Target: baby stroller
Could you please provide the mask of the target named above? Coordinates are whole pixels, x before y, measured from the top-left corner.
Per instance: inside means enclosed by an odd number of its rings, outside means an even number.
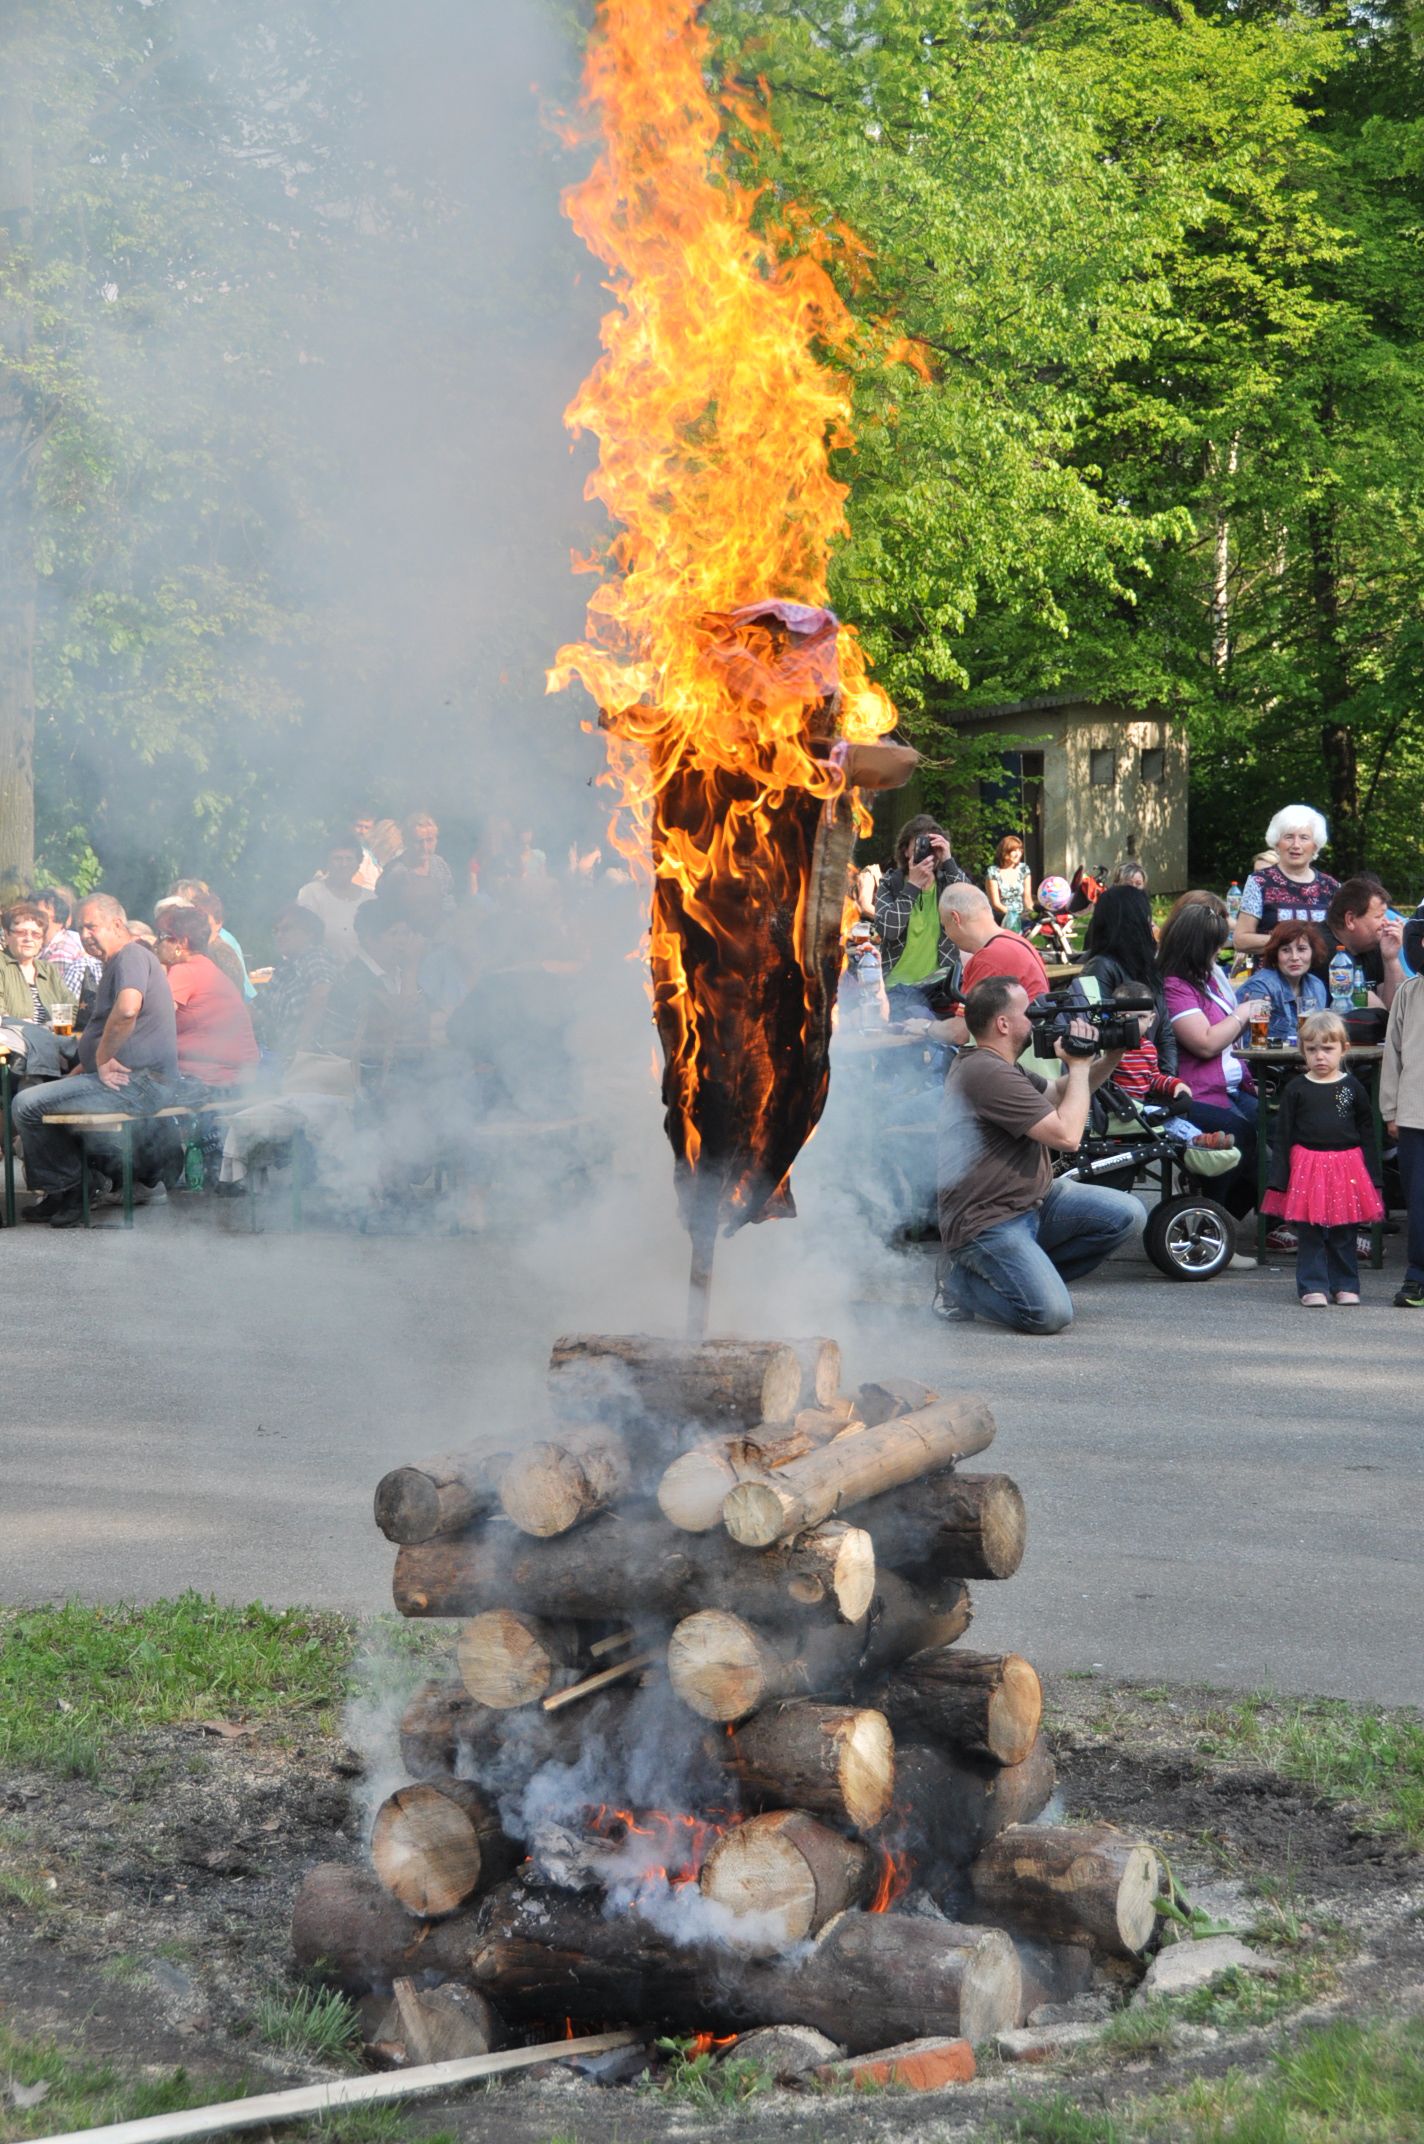
[[[1054,1176],[1073,1181],[1107,1183],[1112,1189],[1131,1190],[1140,1175],[1159,1189],[1158,1201],[1149,1211],[1142,1240],[1149,1259],[1166,1277],[1175,1281],[1198,1282],[1212,1279],[1228,1265],[1236,1248],[1236,1225],[1225,1207],[1209,1195],[1209,1182],[1240,1165],[1240,1149],[1197,1146],[1165,1105],[1137,1100],[1107,1081],[1094,1098],[1093,1120],[1077,1154],[1061,1156]]]

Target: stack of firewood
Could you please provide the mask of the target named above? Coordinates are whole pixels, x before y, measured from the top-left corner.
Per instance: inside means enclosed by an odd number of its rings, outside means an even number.
[[[1025,1659],[959,1648],[972,1616],[967,1582],[1011,1577],[1025,1552],[1024,1500],[1007,1476],[957,1471],[994,1438],[984,1403],[893,1379],[843,1395],[837,1344],[578,1336],[558,1340],[549,1359],[549,1434],[515,1452],[458,1452],[389,1473],[376,1490],[376,1523],[398,1547],[393,1595],[404,1615],[460,1618],[453,1679],[418,1690],[400,1727],[407,1782],[382,1802],[370,1833],[371,1874],[327,1864],[307,1878],[293,1920],[296,1955],[351,1988],[395,1990],[383,2037],[408,2051],[477,2052],[504,2026],[625,2023],[726,2033],[765,2023],[811,2024],[854,2052],[947,2032],[978,2041],[1085,1987],[1097,1962],[1137,1957],[1153,1932],[1160,1868],[1152,1849],[1112,1829],[1036,1825],[1056,1786],[1035,1671]],[[592,1751],[641,1755],[619,1775],[697,1779],[697,1807],[627,1810],[613,1826],[595,1801],[548,1832],[533,1819],[532,1780],[576,1778]],[[615,1879],[629,1834],[660,1836],[694,1841],[657,1871],[662,1909]]]

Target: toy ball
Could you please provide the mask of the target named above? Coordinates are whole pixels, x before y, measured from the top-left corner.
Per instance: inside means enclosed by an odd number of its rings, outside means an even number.
[[[1040,881],[1037,891],[1038,900],[1041,906],[1054,912],[1062,912],[1068,908],[1072,898],[1072,890],[1068,881],[1060,875],[1047,875]]]

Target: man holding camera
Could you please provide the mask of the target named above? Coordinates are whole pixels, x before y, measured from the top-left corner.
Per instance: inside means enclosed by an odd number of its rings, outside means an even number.
[[[1086,1132],[1092,1092],[1112,1075],[1124,1052],[1100,1049],[1093,1019],[1073,1016],[1053,1047],[1065,1071],[1053,1085],[1017,1063],[1032,1037],[1027,992],[1013,978],[994,976],[975,984],[966,1000],[963,1015],[975,1048],[959,1052],[947,1078],[941,1136],[938,1207],[943,1250],[937,1309],[948,1321],[966,1322],[979,1317],[1023,1333],[1053,1334],[1070,1326],[1074,1310],[1066,1282],[1088,1274],[1144,1224],[1145,1212],[1135,1197],[1097,1185],[1052,1180],[1052,1152],[1077,1150]]]

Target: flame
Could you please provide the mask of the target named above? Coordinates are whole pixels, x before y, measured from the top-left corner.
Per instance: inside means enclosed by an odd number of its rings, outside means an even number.
[[[597,436],[600,460],[586,487],[614,522],[587,612],[587,639],[559,649],[548,689],[580,681],[599,705],[618,805],[609,838],[654,884],[650,947],[655,1015],[663,1043],[668,1124],[683,1187],[703,1163],[709,1121],[719,1134],[717,1201],[736,1219],[769,1209],[824,1100],[824,1079],[774,1139],[766,1136],[778,1094],[797,1073],[783,1000],[795,987],[804,1034],[828,1027],[838,958],[821,974],[806,915],[812,846],[822,812],[850,819],[838,742],[872,741],[895,725],[895,709],[869,677],[857,634],[824,611],[831,546],[846,532],[846,486],[830,472],[831,449],[852,445],[847,365],[871,343],[890,352],[889,332],[856,321],[826,270],[833,253],[854,274],[864,252],[851,233],[736,184],[721,144],[725,115],[707,89],[711,45],[694,0],[600,0],[586,64],[582,106],[604,143],[591,175],[565,195],[565,213],[607,270],[616,306],[602,321],[603,355],[565,414],[570,430]],[[729,109],[737,126],[766,129],[766,111],[744,93]],[[766,943],[775,943],[784,973],[757,992]]]
[[[740,1818],[728,1814],[718,1818],[658,1810],[636,1812],[603,1804],[587,1813],[585,1821],[589,1831],[620,1842],[629,1839],[647,1840],[646,1861],[640,1880],[651,1887],[666,1885],[671,1888],[696,1883],[704,1860],[712,1844]]]
[[[876,1890],[866,1910],[878,1914],[890,1911],[908,1889],[912,1874],[912,1866],[909,1856],[881,1846],[878,1850],[881,1862]]]
[[[727,2048],[735,2044],[739,2035],[718,2036],[704,2030],[695,2035],[688,2044],[687,2054],[690,2059],[710,2052]]]

